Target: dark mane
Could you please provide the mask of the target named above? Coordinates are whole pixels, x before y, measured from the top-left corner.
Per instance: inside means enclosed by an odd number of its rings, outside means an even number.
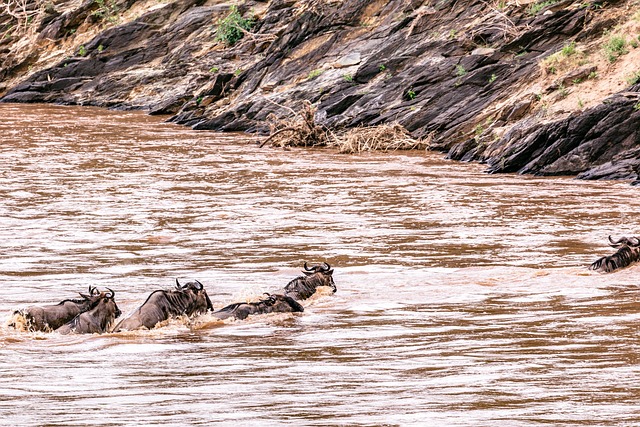
[[[82,299],[65,299],[54,305],[64,305],[64,303],[69,302],[71,302],[75,304],[82,304],[86,302],[91,300],[88,298],[84,298]]]
[[[240,306],[248,303],[235,303],[231,304],[222,308],[223,309],[218,310],[218,312],[231,312],[233,311]]]
[[[608,273],[609,272],[626,267],[640,260],[640,248],[623,245],[617,252],[612,255],[600,258],[590,265],[589,270],[601,270]]]

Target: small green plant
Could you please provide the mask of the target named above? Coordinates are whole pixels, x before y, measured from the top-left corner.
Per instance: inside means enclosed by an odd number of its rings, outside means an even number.
[[[583,101],[579,98],[578,101],[578,106],[581,110],[584,106],[584,105]]]
[[[100,53],[104,51],[105,49],[103,45],[101,44],[100,44],[97,49],[98,53]]]
[[[217,73],[219,71],[219,67],[214,66],[209,69],[210,74],[211,73]]]
[[[504,0],[499,0],[495,6],[498,10],[502,10],[506,9],[507,5],[507,2]]]
[[[199,96],[196,100],[196,104],[199,105],[200,105],[200,104],[204,98],[203,96]]]
[[[449,39],[453,39],[457,37],[457,31],[455,29],[451,29],[449,32],[448,37]]]
[[[544,9],[558,2],[556,1],[558,0],[546,0],[541,2],[533,4],[528,7],[527,12],[529,15],[534,16]]]
[[[476,138],[480,137],[484,131],[484,126],[483,128],[482,124],[479,124],[475,126],[473,131]]]
[[[496,81],[497,77],[496,74],[492,74],[489,79],[488,82],[490,84],[491,84]]]
[[[417,95],[413,89],[409,89],[406,94],[410,101],[415,99]]]
[[[629,42],[629,45],[634,49],[638,48],[639,44],[638,45],[638,40],[632,38]]]
[[[575,54],[576,52],[576,46],[575,42],[570,42],[570,43],[564,46],[560,51],[562,55],[566,56],[570,56]]]
[[[640,111],[640,102],[639,102],[635,104],[633,108],[635,109],[633,110]]]
[[[325,70],[319,69],[314,69],[309,73],[308,78],[310,80],[315,78],[321,75],[324,71]]]
[[[464,66],[460,65],[456,65],[456,76],[460,77],[464,76],[468,73]]]
[[[590,72],[587,78],[591,80],[597,79],[599,77],[597,71],[593,71],[591,72]]]
[[[630,86],[634,85],[640,82],[640,71],[636,71],[627,78],[627,82],[629,85]]]
[[[560,85],[558,89],[558,92],[561,99],[567,98],[566,97],[569,95],[569,91],[564,85]]]
[[[92,15],[104,21],[112,23],[117,23],[119,20],[118,14],[119,12],[119,8],[117,5],[115,0],[94,0],[94,2],[97,6],[99,8],[93,12],[92,11]]]
[[[81,56],[86,56],[87,52],[87,51],[84,45],[81,45],[78,50],[78,55]]]
[[[379,67],[378,66],[380,72],[384,72],[386,70],[386,66],[384,64],[380,64]]]
[[[228,46],[232,46],[237,42],[244,37],[246,31],[248,31],[253,27],[254,23],[253,17],[247,18],[243,18],[239,12],[237,6],[233,5],[230,10],[230,12],[225,18],[218,21],[218,27],[216,33],[216,40],[223,42]]]
[[[582,83],[582,79],[580,78],[576,78],[572,80],[572,83],[575,85]]]
[[[343,76],[344,80],[350,83],[354,82],[353,81],[353,76],[350,74],[344,74]]]
[[[626,38],[622,36],[611,36],[605,44],[603,48],[606,57],[610,63],[613,63],[621,56],[628,53],[628,50],[626,49],[627,43]]]
[[[240,76],[241,73],[242,75],[243,70],[240,68],[234,71],[234,76],[236,77]]]
[[[562,47],[560,50],[543,59],[540,64],[544,71],[549,74],[555,74],[559,71],[574,68],[577,66],[583,64],[585,54],[577,50],[575,42],[570,42]]]

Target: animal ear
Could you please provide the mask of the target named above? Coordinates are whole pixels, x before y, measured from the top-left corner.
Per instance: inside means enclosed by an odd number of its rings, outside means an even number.
[[[335,270],[331,269],[325,272],[325,273],[329,275],[332,275],[334,271]]]
[[[84,299],[90,299],[90,295],[89,297],[88,295],[81,293],[78,294]]]
[[[303,273],[307,276],[309,276],[315,273],[312,272],[304,271],[301,272]]]

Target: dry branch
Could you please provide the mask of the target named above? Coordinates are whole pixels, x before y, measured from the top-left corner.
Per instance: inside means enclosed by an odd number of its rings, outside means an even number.
[[[297,112],[288,107],[271,102],[277,105],[292,112],[293,118],[278,119],[274,115],[270,115],[270,136],[261,143],[260,147],[267,145],[282,147],[291,146],[314,147],[323,146],[336,147],[340,153],[357,153],[365,151],[380,151],[422,149],[428,147],[428,140],[415,140],[404,127],[397,123],[368,127],[353,128],[336,134],[324,126],[315,123],[315,107],[306,100],[301,111]]]

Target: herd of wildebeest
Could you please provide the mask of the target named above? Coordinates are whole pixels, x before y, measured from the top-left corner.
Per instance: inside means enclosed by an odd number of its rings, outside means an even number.
[[[312,296],[319,287],[328,286],[336,293],[336,288],[333,278],[333,270],[327,262],[311,267],[304,263],[303,276],[296,277],[287,284],[281,293],[270,294],[256,302],[241,302],[228,305],[216,311],[203,285],[197,280],[181,285],[177,279],[175,288],[170,290],[156,290],[151,293],[143,304],[126,317],[116,322],[122,314],[115,301],[115,292],[107,287],[107,291],[99,291],[95,286],[89,286],[88,294],[80,293],[81,299],[66,299],[55,305],[33,306],[14,312],[10,326],[34,332],[39,331],[47,332],[54,331],[64,334],[79,333],[96,333],[130,331],[141,329],[151,329],[163,321],[182,316],[189,318],[207,313],[216,318],[222,320],[230,318],[245,319],[250,315],[273,313],[303,312],[304,308],[299,302]]]
[[[143,304],[126,317],[115,323],[122,313],[115,302],[115,294],[110,288],[103,292],[90,285],[88,294],[80,293],[81,299],[66,299],[55,305],[34,306],[14,312],[13,321],[9,326],[18,327],[17,317],[21,319],[20,325],[30,331],[56,331],[62,334],[77,333],[96,333],[130,331],[141,329],[152,329],[161,322],[181,316],[191,317],[207,313],[220,320],[231,318],[244,319],[251,315],[274,313],[303,312],[304,308],[299,302],[312,296],[320,286],[328,286],[335,292],[336,288],[333,278],[333,270],[328,263],[324,263],[310,267],[304,264],[304,275],[291,280],[284,288],[283,292],[276,294],[270,294],[256,302],[241,302],[228,305],[218,310],[215,310],[202,284],[198,280],[181,285],[176,278],[175,290],[154,290]],[[609,272],[626,267],[640,260],[640,239],[636,237],[623,237],[616,241],[609,236],[610,245],[617,250],[614,254],[600,258],[591,264],[589,270]]]

